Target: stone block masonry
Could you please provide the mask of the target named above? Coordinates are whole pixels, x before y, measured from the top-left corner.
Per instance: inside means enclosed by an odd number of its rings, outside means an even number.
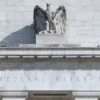
[[[100,8],[100,1],[98,0],[59,0],[49,0],[50,3],[51,1],[52,9],[53,10],[54,10],[58,8],[58,6],[63,5],[66,7],[67,13],[67,31],[65,37],[67,41],[68,44],[81,44],[81,46],[96,46],[100,44],[100,34],[99,36],[100,30]],[[0,0],[0,45],[7,44],[7,45],[14,44],[23,44],[21,43],[29,44],[33,43],[34,38],[32,35],[32,33],[35,34],[34,31],[30,25],[33,24],[33,10],[36,4],[37,5],[41,6],[44,9],[46,9],[46,5],[45,5],[48,0]],[[27,24],[29,26],[28,29],[26,28]],[[19,34],[14,36],[13,36],[14,34],[12,33]],[[6,29],[2,31],[2,27]],[[18,40],[14,40],[15,37]],[[27,33],[25,34],[24,34],[26,31],[27,30]],[[26,41],[21,41],[24,39]],[[27,34],[28,37],[26,37],[26,35]],[[20,36],[20,40],[18,39]],[[30,32],[31,34],[29,34]],[[3,34],[5,35],[2,35]]]

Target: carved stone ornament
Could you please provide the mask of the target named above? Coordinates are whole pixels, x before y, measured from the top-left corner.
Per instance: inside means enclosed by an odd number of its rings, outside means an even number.
[[[33,15],[34,23],[34,27],[37,34],[46,33],[56,33],[59,34],[57,33],[64,34],[66,31],[66,19],[67,21],[66,16],[66,10],[64,6],[60,6],[55,12],[51,12],[50,5],[51,4],[46,4],[47,6],[47,10],[43,10],[42,8],[37,5],[35,6],[34,11],[34,17]]]

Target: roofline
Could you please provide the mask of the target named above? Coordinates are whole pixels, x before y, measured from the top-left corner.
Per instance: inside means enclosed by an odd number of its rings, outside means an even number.
[[[64,48],[54,47],[47,47],[49,48],[45,47],[3,47],[1,48],[0,49],[0,57],[5,56],[3,57],[8,57],[8,58],[12,56],[15,57],[15,56],[22,57],[26,56],[30,58],[30,57],[34,56],[32,57],[38,57],[42,56],[43,59],[45,56],[50,57],[58,57],[58,58],[62,57],[64,58],[69,57],[73,57],[71,58],[76,57],[76,58],[79,57],[85,57],[83,58],[88,57],[92,58],[90,57],[95,57],[99,58],[100,56],[100,48],[92,47],[68,47]]]

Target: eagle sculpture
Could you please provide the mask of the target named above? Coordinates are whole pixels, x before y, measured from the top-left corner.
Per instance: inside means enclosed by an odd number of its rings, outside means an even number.
[[[34,27],[37,35],[38,34],[41,32],[48,31],[50,33],[52,30],[55,34],[56,33],[64,34],[66,31],[66,10],[64,6],[60,6],[55,12],[51,12],[50,9],[50,4],[45,4],[47,5],[47,9],[45,10],[42,9],[42,8],[37,5],[35,6],[34,10],[34,14],[33,18],[34,22]]]

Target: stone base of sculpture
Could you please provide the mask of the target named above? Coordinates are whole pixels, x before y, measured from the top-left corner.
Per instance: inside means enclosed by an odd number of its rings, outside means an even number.
[[[66,44],[67,43],[66,40],[65,40],[63,35],[59,34],[37,34],[36,37],[36,44]]]

